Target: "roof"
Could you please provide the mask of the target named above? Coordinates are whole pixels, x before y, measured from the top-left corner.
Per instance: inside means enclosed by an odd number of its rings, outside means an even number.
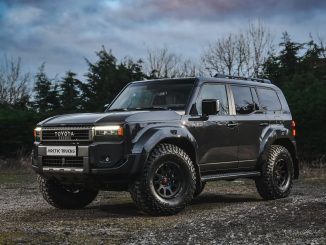
[[[215,77],[192,77],[174,78],[170,78],[154,79],[131,82],[133,83],[154,82],[171,82],[183,80],[197,82],[197,85],[201,84],[205,82],[221,82],[231,84],[239,84],[250,85],[255,86],[260,85],[268,87],[276,87],[276,86],[272,84],[270,80],[264,79],[254,78],[240,77],[224,75],[219,75]]]

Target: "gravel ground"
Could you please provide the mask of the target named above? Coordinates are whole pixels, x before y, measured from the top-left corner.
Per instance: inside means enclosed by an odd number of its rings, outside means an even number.
[[[255,189],[253,181],[247,180],[209,183],[202,194],[185,210],[177,215],[166,217],[152,217],[142,213],[134,206],[128,193],[122,192],[102,192],[92,204],[81,210],[57,210],[48,205],[37,190],[35,174],[22,174],[0,173],[0,244],[137,244],[282,244],[326,244],[326,179],[320,178],[299,180],[295,182],[293,192],[289,198],[272,201],[262,201]]]

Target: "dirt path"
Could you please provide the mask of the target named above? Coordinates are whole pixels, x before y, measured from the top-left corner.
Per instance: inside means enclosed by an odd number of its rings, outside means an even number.
[[[265,243],[326,244],[326,179],[313,179],[296,181],[292,194],[289,198],[272,201],[262,201],[257,194],[252,181],[221,182],[211,183],[207,186],[203,194],[199,197],[184,211],[177,215],[168,217],[154,217],[148,216],[138,211],[132,202],[128,193],[108,192],[102,192],[92,204],[83,210],[58,210],[53,208],[46,203],[38,192],[35,181],[35,175],[24,175],[0,174],[0,244],[10,244],[14,243],[29,244],[78,244],[194,244],[260,244]]]

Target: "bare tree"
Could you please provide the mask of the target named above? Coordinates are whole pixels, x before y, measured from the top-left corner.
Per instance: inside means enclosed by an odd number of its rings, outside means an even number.
[[[169,52],[167,48],[162,48],[164,49],[148,50],[147,61],[148,69],[147,69],[150,76],[151,77],[156,78],[160,78],[175,77],[176,75],[176,67],[179,62],[179,58],[174,54],[170,52]]]
[[[213,71],[219,73],[226,73],[230,76],[233,72],[236,57],[236,38],[234,34],[229,34],[229,37],[219,39],[216,43],[210,45],[208,49],[202,58],[203,63],[205,63],[205,67],[210,73]]]
[[[189,59],[185,59],[181,56],[169,51],[168,48],[165,47],[161,49],[149,49],[144,64],[147,75],[151,78],[165,78],[186,77],[195,76],[197,72],[197,68],[195,64]]]
[[[22,73],[21,68],[21,58],[18,56],[17,60],[11,59],[10,60],[4,55],[4,60],[0,67],[0,104],[3,105],[7,104],[12,105],[26,105],[29,97],[28,88],[28,83],[30,82],[31,78],[29,73]]]
[[[248,44],[248,41],[247,43],[245,37],[241,32],[236,38],[235,43],[236,55],[235,53],[236,71],[236,75],[239,76],[249,71],[244,71],[244,68],[247,61],[248,64],[248,57],[250,57],[250,48]]]
[[[196,64],[195,64],[190,60],[192,59],[186,59],[180,64],[179,71],[177,76],[180,77],[194,77],[198,75],[198,70]]]
[[[262,71],[262,67],[273,47],[271,35],[269,29],[260,21],[249,23],[248,29],[235,34],[232,33],[225,37],[219,39],[214,43],[209,45],[208,49],[203,52],[202,61],[204,68],[208,71],[210,75],[214,75],[214,73],[218,73],[232,75],[258,76]]]
[[[253,72],[255,76],[257,76],[261,73],[262,69],[262,66],[266,60],[273,47],[272,41],[271,34],[268,28],[259,20],[256,22],[251,22],[247,31],[248,39],[250,41],[252,52],[252,60]]]

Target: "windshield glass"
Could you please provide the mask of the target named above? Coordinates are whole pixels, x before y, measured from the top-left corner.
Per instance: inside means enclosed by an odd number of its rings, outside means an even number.
[[[194,80],[177,80],[175,81],[159,81],[153,82],[153,81],[130,84],[119,96],[110,107],[107,111],[116,110],[159,109],[184,110],[194,84]]]

